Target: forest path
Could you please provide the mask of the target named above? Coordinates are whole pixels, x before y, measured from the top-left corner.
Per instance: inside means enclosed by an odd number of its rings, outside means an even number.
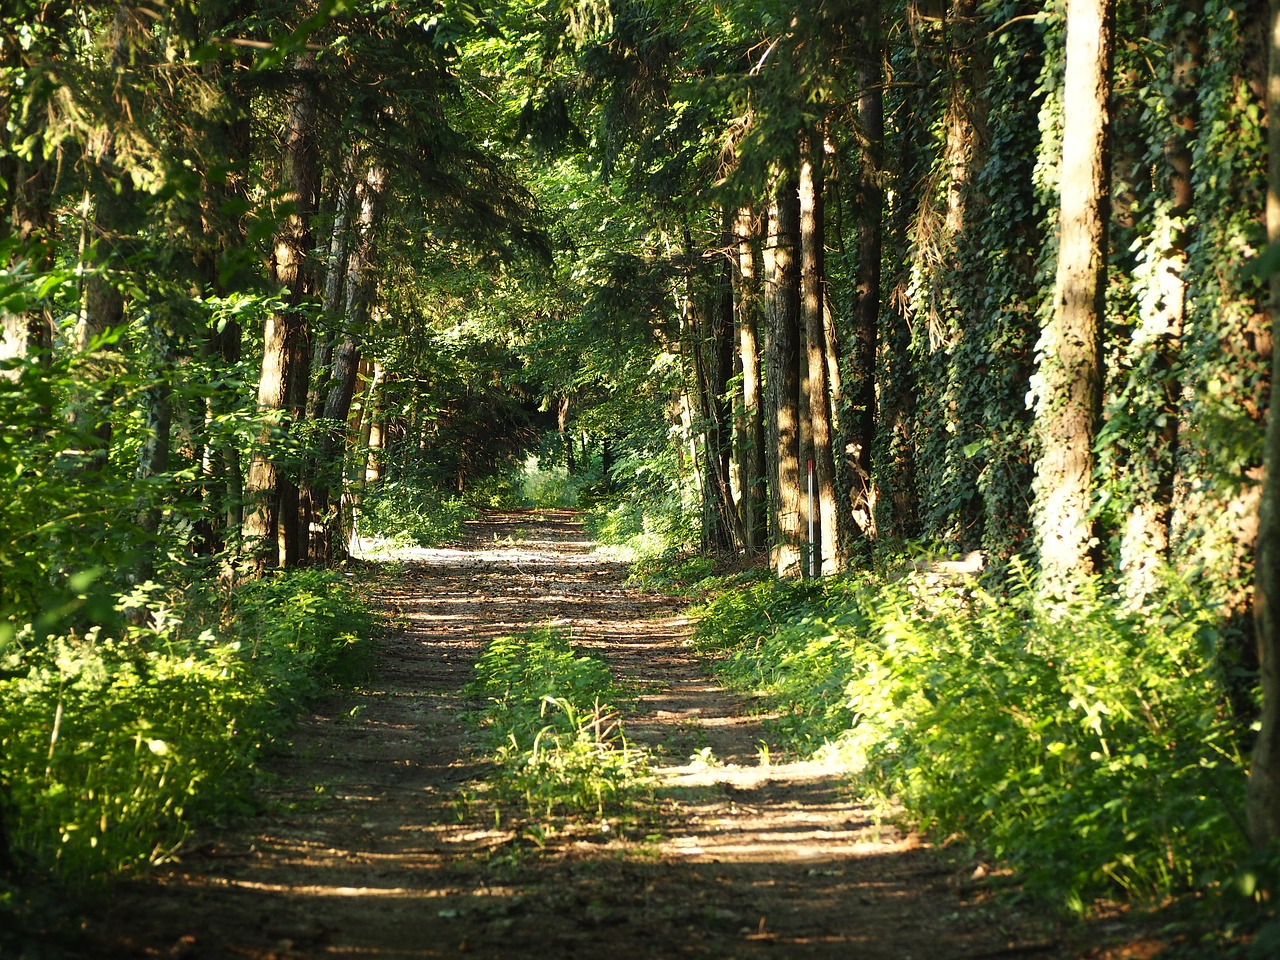
[[[364,568],[395,626],[382,641],[376,676],[364,688],[335,695],[318,707],[272,764],[269,812],[203,846],[160,875],[126,884],[112,896],[110,938],[127,956],[285,960],[337,957],[405,958],[476,957],[744,958],[757,956],[924,960],[1062,956],[1055,941],[1041,939],[917,838],[878,822],[834,773],[812,763],[764,762],[765,729],[741,698],[716,686],[682,643],[690,631],[673,600],[628,589],[625,567],[595,554],[571,512],[487,514],[457,548],[404,551],[398,566]],[[557,624],[603,659],[638,696],[626,734],[649,749],[663,780],[655,807],[641,826],[588,824],[554,835],[540,849],[463,797],[483,769],[461,689],[489,638],[546,623]]]

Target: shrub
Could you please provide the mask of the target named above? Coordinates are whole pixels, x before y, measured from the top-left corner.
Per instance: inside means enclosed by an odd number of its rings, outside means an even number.
[[[130,620],[141,623],[112,638],[97,626],[37,643],[29,629],[7,653],[0,678],[0,782],[6,787],[6,818],[15,852],[29,864],[75,884],[171,857],[198,824],[247,812],[256,759],[293,716],[299,703],[334,679],[354,679],[371,664],[371,616],[350,594],[337,573],[303,570],[244,585],[231,596],[225,631],[219,626],[219,602],[192,589],[180,604],[166,604],[153,584],[121,602],[133,610]]]
[[[464,522],[476,517],[475,509],[462,496],[448,496],[436,489],[404,480],[384,480],[370,488],[360,502],[359,528],[362,535],[381,538],[404,544],[425,547],[438,546],[458,539]]]
[[[1004,593],[931,586],[916,578],[893,583],[870,579],[823,584],[758,584],[718,598],[704,607],[696,641],[703,650],[722,652],[721,669],[734,684],[768,690],[784,711],[783,725],[797,745],[839,754],[857,768],[863,786],[899,799],[915,819],[945,835],[957,831],[1017,868],[1030,888],[1079,910],[1094,896],[1118,892],[1153,896],[1223,878],[1243,842],[1232,812],[1241,809],[1245,769],[1214,651],[1221,625],[1215,611],[1172,583],[1159,602],[1136,612],[1120,598],[1097,591],[1066,606],[1047,607],[1024,581]]]

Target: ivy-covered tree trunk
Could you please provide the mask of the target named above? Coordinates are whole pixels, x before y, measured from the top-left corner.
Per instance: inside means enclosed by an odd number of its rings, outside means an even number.
[[[852,416],[850,424],[851,507],[854,523],[864,539],[876,538],[875,488],[873,474],[873,449],[877,417],[876,361],[878,349],[884,191],[881,180],[884,129],[882,47],[880,36],[880,5],[878,0],[868,0],[863,17],[865,52],[858,69],[858,115],[861,135],[856,203],[857,263],[853,309],[854,340],[851,353],[852,383],[849,391]]]
[[[799,196],[795,178],[784,178],[774,202],[765,252],[765,279],[767,291],[766,383],[769,396],[768,411],[772,533],[771,563],[777,576],[792,577],[801,575],[804,548],[802,475],[799,462],[800,442],[799,402],[800,382],[800,345]]]
[[[1043,452],[1036,468],[1034,518],[1043,590],[1049,593],[1068,593],[1076,579],[1093,572],[1092,479],[1095,461],[1093,448],[1100,411],[1102,372],[1100,333],[1105,304],[1107,222],[1109,214],[1109,164],[1108,135],[1113,46],[1114,0],[1068,0],[1063,146],[1060,180],[1060,237],[1053,312],[1040,337],[1035,424]]]
[[[827,337],[824,322],[825,257],[823,152],[822,137],[816,132],[810,132],[803,139],[799,184],[801,251],[801,311],[806,334],[809,406],[818,516],[818,565],[823,576],[837,573],[844,565],[843,540],[837,496],[833,441],[832,408],[828,377]]]
[[[313,59],[309,54],[297,64],[298,81],[291,93],[282,177],[292,208],[283,219],[273,247],[272,276],[285,292],[284,308],[267,319],[264,331],[262,364],[257,399],[259,412],[266,418],[246,479],[245,544],[259,566],[293,566],[302,558],[298,489],[283,467],[279,434],[288,432],[287,419],[291,409],[305,408],[306,377],[309,369],[308,328],[305,307],[316,292],[314,270],[308,259],[312,251],[311,218],[318,179],[316,91],[309,75]]]
[[[1140,300],[1140,322],[1133,336],[1134,361],[1126,391],[1146,412],[1144,435],[1121,468],[1136,491],[1121,536],[1119,561],[1130,597],[1142,598],[1159,585],[1158,569],[1168,558],[1171,518],[1178,493],[1175,485],[1179,435],[1183,422],[1182,381],[1177,367],[1186,316],[1188,250],[1194,213],[1193,147],[1196,131],[1197,79],[1202,53],[1199,18],[1204,12],[1194,3],[1189,9],[1196,15],[1175,31],[1170,45],[1173,62],[1168,84],[1169,128],[1163,148],[1164,167],[1157,167],[1158,182],[1153,185],[1168,205],[1167,213],[1158,213],[1156,233],[1164,239],[1149,268],[1151,289]],[[1178,7],[1170,15],[1185,18],[1187,11]],[[1146,154],[1137,163],[1148,163]]]
[[[738,472],[741,488],[740,502],[746,550],[753,555],[763,554],[768,545],[766,444],[762,402],[759,327],[761,312],[761,290],[757,266],[762,218],[748,207],[739,208],[735,224],[737,259],[735,302],[739,365],[742,381],[741,416],[737,431],[738,445]]]
[[[1271,368],[1271,401],[1268,412],[1265,451],[1265,477],[1262,496],[1256,562],[1254,612],[1262,686],[1263,708],[1248,784],[1246,810],[1250,839],[1261,848],[1280,840],[1280,404],[1275,403],[1280,372],[1280,271],[1273,272],[1269,284],[1272,343]],[[1272,0],[1270,7],[1267,103],[1270,122],[1268,132],[1268,187],[1266,209],[1268,238],[1272,244],[1280,244],[1280,123],[1275,122],[1280,116],[1280,0]]]

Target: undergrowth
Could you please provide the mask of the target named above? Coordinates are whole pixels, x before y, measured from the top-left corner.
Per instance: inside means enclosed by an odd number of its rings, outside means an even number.
[[[476,517],[477,511],[465,497],[447,494],[429,484],[399,479],[382,481],[370,487],[360,502],[360,534],[412,546],[431,547],[455,541],[460,537],[463,523]]]
[[[844,758],[866,788],[902,802],[912,818],[943,836],[959,834],[1017,869],[1027,889],[1082,913],[1094,898],[1126,894],[1143,898],[1226,884],[1245,845],[1237,814],[1242,810],[1245,767],[1216,652],[1221,627],[1217,611],[1175,584],[1141,611],[1099,591],[1066,605],[1047,607],[1023,578],[1004,591],[939,586],[914,575],[895,582],[867,574],[859,578],[803,583],[761,582],[722,594],[701,607],[695,645],[718,658],[720,672],[735,686],[765,691],[782,714],[779,725],[795,746]]]
[[[476,716],[484,729],[496,772],[492,786],[500,799],[523,804],[529,815],[543,817],[590,815],[601,816],[626,809],[649,785],[649,772],[642,755],[630,748],[622,734],[616,703],[620,697],[606,665],[598,659],[577,654],[563,634],[547,627],[493,640],[475,664],[475,675],[464,693],[485,702]]]
[[[152,583],[121,601],[127,626],[114,630],[96,626],[39,641],[27,630],[5,652],[0,669],[0,772],[6,821],[15,857],[26,870],[52,875],[73,886],[172,857],[199,823],[218,822],[248,811],[256,761],[305,701],[329,684],[360,679],[371,665],[372,616],[353,595],[339,572],[309,570],[284,573],[240,586],[227,599],[189,587],[181,596],[167,596]]]

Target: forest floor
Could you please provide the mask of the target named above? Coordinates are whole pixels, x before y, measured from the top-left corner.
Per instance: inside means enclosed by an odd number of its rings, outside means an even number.
[[[544,957],[549,958],[783,957],[906,960],[1154,957],[1161,945],[1121,929],[1093,928],[1092,946],[993,892],[984,864],[959,862],[860,802],[837,772],[760,749],[770,734],[751,702],[718,686],[683,642],[691,630],[678,601],[627,587],[626,567],[594,553],[573,513],[543,511],[486,515],[454,548],[400,551],[396,563],[360,563],[358,571],[391,620],[372,681],[321,702],[274,758],[263,814],[228,832],[205,838],[176,865],[116,886],[87,930],[103,956],[301,960],[308,958]],[[637,699],[624,722],[629,739],[646,747],[661,778],[654,798],[634,819],[573,823],[547,836],[472,799],[487,770],[462,688],[488,639],[549,622],[570,631],[575,642],[606,661]]]

